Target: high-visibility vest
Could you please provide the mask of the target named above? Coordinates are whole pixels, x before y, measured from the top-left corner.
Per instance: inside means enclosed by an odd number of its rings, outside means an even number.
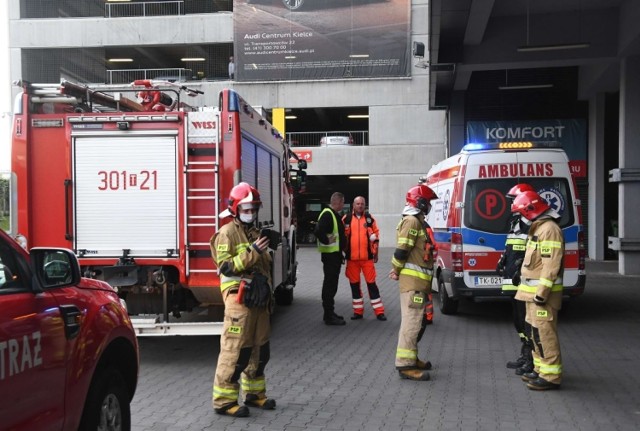
[[[333,220],[333,229],[332,234],[335,238],[334,242],[327,244],[323,244],[317,239],[317,247],[319,252],[324,253],[332,253],[340,251],[339,243],[339,239],[338,222],[334,212],[329,208],[325,208],[320,214],[318,218],[318,222],[322,218],[323,214],[328,211],[330,213]]]

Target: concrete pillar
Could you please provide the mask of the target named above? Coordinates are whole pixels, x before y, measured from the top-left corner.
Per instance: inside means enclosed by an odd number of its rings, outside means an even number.
[[[619,124],[619,165],[623,178],[619,183],[619,232],[620,244],[619,259],[619,272],[624,275],[640,275],[640,221],[638,215],[640,211],[640,177],[637,173],[640,165],[640,102],[640,55],[622,59],[621,66]],[[628,173],[626,180],[624,174]]]
[[[588,257],[596,260],[604,260],[607,243],[607,233],[605,229],[604,212],[604,205],[600,204],[605,193],[605,185],[608,180],[608,172],[606,172],[605,159],[604,127],[605,123],[605,94],[599,93],[589,100],[589,126],[588,159],[589,163],[588,170],[588,179],[589,183],[588,196],[590,204],[588,208],[588,218],[589,222],[588,233]]]
[[[462,147],[466,144],[465,139],[465,118],[464,113],[465,109],[464,98],[465,91],[454,91],[451,98],[451,102],[449,112],[449,143],[447,157],[456,154],[461,151]]]

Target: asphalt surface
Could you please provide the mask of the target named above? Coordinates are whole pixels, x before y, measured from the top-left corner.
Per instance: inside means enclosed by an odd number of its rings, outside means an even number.
[[[191,430],[541,430],[640,430],[640,345],[640,276],[619,276],[616,261],[587,262],[587,287],[584,294],[560,313],[559,328],[565,378],[560,391],[532,392],[505,364],[519,354],[519,341],[511,322],[509,303],[461,303],[457,316],[442,316],[435,303],[435,323],[429,327],[419,346],[421,358],[432,360],[431,382],[416,382],[400,379],[394,367],[394,358],[400,321],[397,285],[387,278],[392,249],[382,249],[378,270],[378,282],[389,321],[376,321],[369,304],[365,303],[365,319],[351,322],[350,292],[346,278],[342,277],[336,300],[336,311],[347,319],[346,327],[330,327],[323,324],[320,296],[322,273],[319,254],[313,247],[299,249],[299,276],[292,306],[278,308],[273,316],[272,353],[266,372],[268,396],[277,400],[277,410],[267,411],[252,408],[250,418],[231,418],[216,415],[211,407],[212,382],[219,350],[219,337],[172,337],[140,339],[141,364],[138,389],[132,404],[132,430],[137,431]]]

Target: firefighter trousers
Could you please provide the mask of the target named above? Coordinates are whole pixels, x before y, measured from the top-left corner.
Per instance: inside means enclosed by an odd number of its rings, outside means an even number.
[[[248,308],[243,304],[236,303],[237,292],[223,292],[225,307],[223,329],[220,340],[220,349],[213,386],[213,398],[212,403],[215,410],[238,402],[241,387],[244,394],[253,394],[263,399],[266,395],[266,383],[264,373],[264,369],[269,360],[270,354],[270,312],[269,307]]]
[[[421,330],[423,318],[425,314],[425,305],[427,294],[424,292],[400,292],[401,321],[395,362],[396,367],[398,370],[415,368],[418,357],[418,340]],[[423,301],[416,300],[415,297],[420,297]]]
[[[541,305],[536,304],[533,302],[526,302],[526,319],[531,328],[530,339],[533,345],[533,356],[534,370],[540,375],[538,376],[551,383],[560,384],[562,380],[562,364],[560,346],[557,328],[558,309],[552,306],[548,303]]]
[[[376,281],[376,272],[373,260],[347,260],[345,273],[350,283],[352,295],[352,303],[354,315],[364,315],[364,302],[363,295],[360,283],[360,277],[361,271],[364,276],[368,291],[371,304],[375,314],[377,316],[385,313],[384,307]]]

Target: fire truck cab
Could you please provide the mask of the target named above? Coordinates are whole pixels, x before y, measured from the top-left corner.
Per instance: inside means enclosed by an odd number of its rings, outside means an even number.
[[[422,179],[437,195],[439,199],[432,201],[433,207],[426,219],[433,230],[439,253],[434,268],[434,290],[438,292],[440,310],[445,314],[456,314],[460,298],[467,298],[475,301],[507,299],[501,292],[502,277],[496,272],[497,263],[504,250],[511,212],[506,193],[517,183],[527,183],[534,187],[550,206],[560,214],[559,224],[565,236],[564,280],[564,293],[567,298],[583,294],[585,283],[585,251],[580,201],[578,197],[566,154],[556,142],[506,142],[490,144],[467,144],[461,152],[434,165]]]
[[[219,227],[231,219],[224,217],[230,189],[242,180],[259,189],[263,203],[257,225],[278,232],[281,240],[273,254],[274,296],[279,304],[291,304],[296,277],[296,233],[293,210],[294,183],[289,160],[292,152],[277,130],[232,89],[220,91],[217,108],[194,108],[179,102],[180,91],[171,97],[172,103],[160,110],[126,95],[154,91],[172,92],[157,85],[136,87],[94,89],[64,81],[60,85],[22,83],[23,90],[17,101],[14,116],[12,151],[12,172],[17,192],[17,232],[25,236],[30,247],[45,244],[69,248],[75,251],[85,276],[105,281],[114,286],[126,303],[138,335],[219,334],[222,328],[223,307],[217,269],[212,261],[209,240]]]

